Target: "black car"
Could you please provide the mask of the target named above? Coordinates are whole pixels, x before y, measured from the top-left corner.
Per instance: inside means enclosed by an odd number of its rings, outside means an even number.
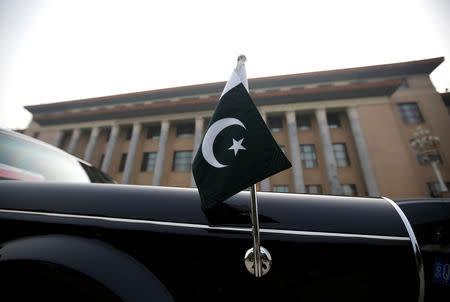
[[[436,198],[430,198],[428,199],[410,199],[396,200],[396,202],[407,217],[413,227],[417,239],[420,246],[421,255],[424,266],[425,284],[425,301],[444,301],[450,297],[450,199]]]
[[[53,181],[68,182],[91,183],[115,183],[110,177],[94,167],[89,163],[73,156],[57,148],[40,141],[18,133],[11,131],[0,129],[0,179],[32,181]]]
[[[445,278],[437,280],[434,275],[436,263],[449,266],[449,201],[393,201],[386,198],[367,198],[278,193],[258,193],[261,244],[267,252],[263,267],[263,276],[257,279],[252,273],[252,260],[247,252],[252,246],[252,236],[249,192],[240,192],[212,211],[202,212],[198,193],[196,189],[108,184],[95,184],[87,182],[111,182],[110,178],[88,164],[44,143],[7,131],[0,131],[0,168],[13,173],[2,172],[2,178],[29,180],[24,175],[31,175],[35,181],[0,180],[0,294],[15,301],[37,299],[44,301],[271,301],[414,301],[433,300],[449,293]],[[427,212],[427,219],[421,219],[421,212]]]

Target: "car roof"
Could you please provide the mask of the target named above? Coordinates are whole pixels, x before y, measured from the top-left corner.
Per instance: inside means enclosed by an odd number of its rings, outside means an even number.
[[[15,131],[10,130],[6,129],[0,128],[0,135],[4,135],[17,138],[21,140],[23,140],[33,144],[38,145],[44,148],[50,149],[51,151],[56,152],[66,157],[74,159],[87,165],[93,167],[90,163],[85,161],[58,148],[50,144],[46,143],[42,141],[28,136]]]

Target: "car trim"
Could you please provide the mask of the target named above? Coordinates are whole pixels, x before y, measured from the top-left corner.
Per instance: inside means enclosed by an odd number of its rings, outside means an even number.
[[[424,286],[425,288],[424,271],[423,260],[420,251],[419,245],[414,233],[413,229],[408,219],[399,206],[395,202],[388,198],[382,197],[383,199],[387,201],[392,205],[399,215],[403,222],[409,235],[410,240],[413,248],[417,269],[419,280],[419,291],[418,302],[424,302]]]
[[[397,200],[396,203],[397,204],[403,205],[416,204],[422,204],[425,202],[422,200]],[[450,200],[426,200],[425,204],[441,204],[450,203]]]
[[[0,209],[0,213],[11,214],[15,214],[52,217],[61,218],[66,218],[112,222],[137,224],[176,227],[180,227],[213,231],[226,231],[250,233],[252,232],[252,228],[216,226],[212,226],[203,224],[187,223],[159,221],[135,219],[85,215],[59,213],[32,211],[18,210],[4,209]],[[381,240],[400,241],[410,241],[410,237],[377,235],[361,234],[343,233],[325,232],[309,231],[291,230],[275,229],[261,228],[259,232],[267,234],[293,235],[302,236],[329,237],[344,238],[367,239]]]

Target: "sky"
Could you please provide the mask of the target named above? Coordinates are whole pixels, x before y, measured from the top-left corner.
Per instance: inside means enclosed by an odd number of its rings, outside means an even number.
[[[445,60],[430,76],[439,93],[450,87],[450,0],[405,0],[349,1],[343,0],[287,1],[283,0],[269,1],[211,1],[168,1],[24,0],[0,0],[0,128],[25,129],[33,116],[22,106],[47,103],[228,80],[239,54],[245,54],[247,74],[250,78],[419,60],[444,56]]]

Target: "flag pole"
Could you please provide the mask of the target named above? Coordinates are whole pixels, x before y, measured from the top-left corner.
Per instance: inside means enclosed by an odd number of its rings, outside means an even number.
[[[261,255],[260,242],[259,225],[258,210],[256,192],[256,185],[254,184],[250,187],[251,195],[251,209],[252,225],[253,241],[254,249],[253,247],[254,257],[254,273],[255,277],[261,277],[262,275]]]
[[[252,229],[253,240],[254,268],[254,273],[255,277],[262,277],[262,264],[260,243],[259,222],[258,211],[258,207],[256,193],[256,185],[254,184],[250,187],[251,195],[251,207]],[[238,65],[235,70],[238,71],[239,77],[241,81],[244,85],[249,92],[248,82],[244,64],[243,68],[239,68],[239,62],[241,61],[246,62],[246,55],[239,55],[237,61],[238,61]]]

